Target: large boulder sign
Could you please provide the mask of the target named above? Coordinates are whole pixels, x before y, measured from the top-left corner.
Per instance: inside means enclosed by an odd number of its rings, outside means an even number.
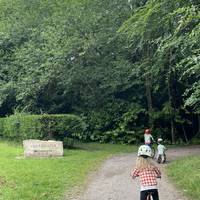
[[[63,156],[63,142],[59,141],[49,140],[48,141],[36,140],[31,139],[29,140],[25,140],[23,141],[24,155],[26,157],[59,157]]]

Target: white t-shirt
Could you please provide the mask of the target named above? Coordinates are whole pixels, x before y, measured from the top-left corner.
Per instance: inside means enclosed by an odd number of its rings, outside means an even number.
[[[151,140],[153,140],[153,138],[151,134],[144,134],[145,145],[146,144],[151,144]]]
[[[165,153],[166,147],[164,145],[160,144],[157,146],[158,154],[159,155],[163,155]]]
[[[153,189],[157,189],[157,185],[149,186],[145,186],[141,185],[140,187],[140,191],[150,190]]]

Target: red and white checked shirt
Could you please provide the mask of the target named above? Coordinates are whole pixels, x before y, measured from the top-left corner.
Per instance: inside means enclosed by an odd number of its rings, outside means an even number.
[[[140,180],[140,184],[143,186],[152,186],[157,185],[157,177],[160,177],[161,175],[161,174],[160,170],[156,167],[155,167],[151,169],[138,170],[140,169],[135,168],[132,172],[132,174],[131,172],[132,177],[136,177],[139,176]]]

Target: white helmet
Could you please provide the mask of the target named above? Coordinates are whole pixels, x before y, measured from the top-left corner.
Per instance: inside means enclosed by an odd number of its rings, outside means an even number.
[[[162,138],[157,138],[159,139],[156,141],[161,142],[164,140]]]
[[[151,149],[148,145],[143,145],[139,147],[138,152],[138,156],[144,156],[151,157],[152,154]]]

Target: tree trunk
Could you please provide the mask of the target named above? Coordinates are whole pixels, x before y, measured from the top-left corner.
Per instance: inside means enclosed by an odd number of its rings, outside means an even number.
[[[200,114],[198,114],[198,134],[200,134]]]
[[[196,135],[195,136],[195,137],[199,137],[200,135],[200,114],[197,114],[198,122],[198,130]]]
[[[171,128],[171,136],[172,144],[175,144],[175,126],[174,121],[171,113],[171,120],[170,118]]]
[[[187,144],[188,142],[188,140],[186,132],[183,124],[182,123],[182,128],[184,135],[184,137]]]
[[[168,77],[167,83],[168,91],[168,98],[170,110],[169,109],[170,116],[171,132],[171,138],[172,144],[175,144],[175,129],[174,114],[175,113],[173,105],[173,98],[171,88],[171,77],[172,79],[171,75],[172,71],[171,70],[172,54],[172,51],[170,54],[169,68]]]
[[[153,125],[153,120],[152,116],[153,110],[152,103],[151,88],[151,79],[149,75],[149,73],[147,73],[145,77],[146,92],[147,104],[148,109],[149,121],[149,127],[151,127],[152,129]]]

